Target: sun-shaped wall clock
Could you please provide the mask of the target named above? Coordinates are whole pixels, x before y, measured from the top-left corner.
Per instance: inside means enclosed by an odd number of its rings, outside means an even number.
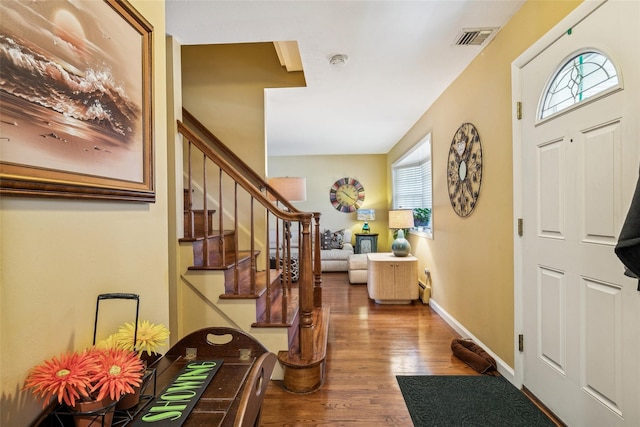
[[[448,157],[447,174],[448,191],[451,204],[455,212],[462,217],[467,217],[474,209],[478,201],[482,178],[482,166],[483,160],[481,143],[478,131],[472,123],[464,123],[459,127],[454,136],[451,144]]]
[[[347,213],[356,211],[361,206],[364,201],[365,195],[364,187],[356,179],[344,177],[338,180],[331,186],[329,193],[329,199],[334,208],[341,212]]]

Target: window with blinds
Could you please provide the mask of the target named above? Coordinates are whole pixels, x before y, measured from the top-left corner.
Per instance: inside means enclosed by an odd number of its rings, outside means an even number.
[[[430,231],[432,222],[431,214],[432,203],[431,140],[430,133],[418,143],[406,154],[392,165],[393,209],[414,209],[414,218],[416,225],[416,229]],[[429,210],[429,219],[428,224],[421,220],[425,208]]]

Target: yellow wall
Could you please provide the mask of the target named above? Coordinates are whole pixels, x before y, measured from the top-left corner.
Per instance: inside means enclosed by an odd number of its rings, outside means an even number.
[[[376,209],[376,220],[370,222],[371,232],[379,234],[378,241],[379,251],[389,250],[388,235],[388,222],[386,193],[387,183],[384,171],[386,159],[386,155],[349,155],[345,156],[273,156],[268,158],[268,173],[270,177],[283,176],[301,176],[306,177],[307,185],[307,201],[294,203],[300,210],[321,213],[321,227],[336,230],[347,228],[356,233],[361,231],[362,221],[356,221],[356,213],[340,213],[331,204],[329,198],[329,191],[333,183],[340,178],[349,177],[357,179],[363,186],[365,190],[365,198],[362,208]]]
[[[305,86],[303,72],[288,73],[279,63],[274,45],[270,43],[259,43],[183,46],[181,60],[183,105],[217,137],[256,172],[264,177],[266,172],[265,111],[265,88]],[[223,200],[224,209],[220,210],[216,200],[211,200],[211,206],[219,212],[224,212],[228,224],[232,220],[234,213],[235,195],[232,187],[228,187]],[[239,208],[239,224],[249,224],[251,219],[250,199],[241,194],[237,201]],[[250,233],[249,228],[241,228],[238,238],[241,249],[249,247]],[[209,181],[208,188],[217,188],[217,169],[207,166],[211,171],[207,174]],[[193,177],[197,181],[202,179],[201,162],[195,160],[192,164]],[[256,223],[254,231],[259,236],[265,236],[265,225]],[[197,190],[194,196],[194,207],[202,199]],[[264,240],[257,243],[257,250],[264,250]],[[254,215],[261,218],[261,208],[256,208]],[[260,263],[259,268],[265,267]]]
[[[526,3],[483,51],[443,94],[391,151],[387,161],[387,168],[428,132],[432,132],[433,162],[433,213],[434,239],[430,240],[411,235],[409,239],[414,253],[420,260],[420,273],[426,267],[430,269],[432,277],[432,298],[445,310],[510,366],[514,366],[513,214],[512,207],[512,149],[511,62],[578,5],[581,1],[542,1],[534,0]],[[463,122],[471,122],[477,127],[481,138],[484,158],[483,177],[478,204],[472,214],[466,218],[458,217],[453,210],[448,197],[446,168],[449,146],[456,130]]]
[[[264,97],[266,88],[281,87],[296,87],[305,85],[303,72],[288,73],[279,63],[273,43],[249,43],[240,44],[182,46],[182,88],[183,104],[190,112],[259,174],[264,175],[266,154]]]
[[[167,181],[165,69],[165,26],[164,3],[139,0],[129,1],[154,27],[154,148],[156,202],[151,204],[92,201],[55,200],[3,197],[0,201],[0,381],[2,392],[0,403],[0,426],[26,426],[42,410],[42,402],[34,400],[30,392],[21,391],[28,369],[42,361],[67,350],[80,349],[92,344],[97,294],[112,292],[127,292],[139,294],[141,302],[141,318],[168,325],[167,216]],[[118,301],[108,301],[101,304],[100,313],[109,315],[103,324],[133,320],[134,308]]]

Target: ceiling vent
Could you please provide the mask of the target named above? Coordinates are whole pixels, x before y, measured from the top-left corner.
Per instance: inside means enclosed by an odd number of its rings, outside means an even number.
[[[496,34],[498,28],[477,28],[475,29],[463,29],[456,38],[455,45],[462,46],[479,46],[484,44]]]

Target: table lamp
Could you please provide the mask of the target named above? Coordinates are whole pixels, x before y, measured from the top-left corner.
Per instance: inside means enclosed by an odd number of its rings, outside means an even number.
[[[306,178],[302,177],[275,177],[268,180],[269,185],[277,191],[286,199],[290,202],[295,202],[306,201]],[[269,193],[269,199],[274,202],[276,199],[273,195]]]
[[[389,211],[389,229],[398,229],[397,238],[392,242],[391,249],[393,254],[398,257],[405,257],[409,255],[411,250],[410,242],[404,238],[404,229],[411,228],[414,226],[413,209],[404,209],[402,210],[393,210]]]

